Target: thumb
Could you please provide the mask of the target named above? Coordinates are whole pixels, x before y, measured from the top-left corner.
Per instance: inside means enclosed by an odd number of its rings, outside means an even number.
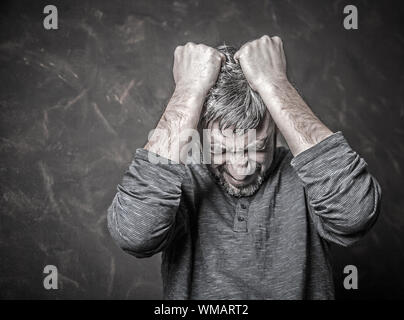
[[[222,59],[222,63],[226,62],[226,56],[222,53],[220,53],[221,59]]]
[[[234,55],[233,57],[238,64],[239,64],[239,61],[240,53],[238,50]]]

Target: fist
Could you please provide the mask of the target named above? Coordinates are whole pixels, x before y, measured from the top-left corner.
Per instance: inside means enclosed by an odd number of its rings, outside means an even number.
[[[203,44],[195,44],[190,42],[183,46],[179,46],[175,48],[174,57],[173,75],[177,87],[190,89],[206,95],[209,90],[216,82],[220,69],[222,61],[225,61],[225,56],[215,49]]]
[[[285,80],[287,80],[286,71],[286,61],[282,43],[282,41],[278,36],[270,37],[265,35],[259,39],[246,43],[235,53],[234,58],[239,63],[248,82],[253,90],[258,91],[262,86],[280,83]]]

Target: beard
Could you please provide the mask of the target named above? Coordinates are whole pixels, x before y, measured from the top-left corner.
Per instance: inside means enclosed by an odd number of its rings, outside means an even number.
[[[257,164],[257,172],[259,169],[259,173],[256,179],[251,183],[245,186],[236,187],[232,185],[225,179],[223,174],[226,168],[223,167],[219,167],[215,170],[211,170],[217,182],[226,192],[232,196],[237,197],[244,197],[251,196],[258,191],[268,175],[269,170],[262,172],[261,165]]]

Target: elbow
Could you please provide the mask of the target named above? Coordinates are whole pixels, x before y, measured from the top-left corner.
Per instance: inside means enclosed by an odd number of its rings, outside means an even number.
[[[109,232],[116,245],[125,252],[138,258],[143,258],[152,256],[155,252],[150,247],[145,239],[130,237],[130,235],[126,234],[124,230],[118,226],[108,223]]]
[[[365,236],[367,232],[371,229],[377,220],[380,211],[381,197],[381,187],[373,177],[367,187],[361,188],[362,192],[357,192],[358,188],[352,190],[338,203],[332,201],[333,204],[329,203],[328,208],[323,211],[321,215],[325,233],[328,234],[327,238],[333,242],[344,247],[348,247],[354,244]]]
[[[127,215],[124,209],[118,209],[115,205],[116,198],[108,210],[107,221],[108,230],[115,243],[125,252],[138,258],[144,258],[149,257],[159,252],[163,249],[166,242],[166,237],[169,228],[161,228],[157,230],[152,230],[145,221],[130,221],[126,219]]]
[[[353,192],[352,196],[353,200],[346,207],[344,216],[346,217],[345,222],[346,222],[345,227],[347,232],[351,234],[366,234],[376,222],[380,212],[381,198],[381,188],[377,181],[372,176],[369,183],[366,188],[363,189],[363,192]]]

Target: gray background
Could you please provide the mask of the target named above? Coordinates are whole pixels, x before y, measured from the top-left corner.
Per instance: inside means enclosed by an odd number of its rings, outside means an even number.
[[[162,297],[158,256],[142,260],[127,255],[114,245],[106,229],[106,210],[136,148],[143,146],[149,131],[155,126],[173,90],[172,58],[175,47],[188,41],[216,46],[225,42],[236,46],[265,34],[281,36],[284,40],[289,76],[315,113],[334,131],[341,129],[352,146],[364,157],[383,188],[382,214],[374,229],[357,245],[349,249],[332,248],[338,299],[404,297],[404,199],[402,190],[404,154],[403,50],[404,46],[403,25],[399,23],[403,14],[398,1],[152,1],[70,1],[2,1],[0,37],[0,153],[1,206],[0,228],[0,298],[39,298],[43,299],[80,298],[115,298],[146,299]],[[47,291],[42,288],[43,269],[46,264],[56,265],[60,273],[59,291]],[[359,31],[346,31],[342,26],[343,6],[356,3],[359,11]],[[59,31],[47,31],[42,27],[43,9],[46,4],[55,4],[59,11]],[[359,268],[359,290],[347,291],[342,288],[343,266],[353,264]]]

